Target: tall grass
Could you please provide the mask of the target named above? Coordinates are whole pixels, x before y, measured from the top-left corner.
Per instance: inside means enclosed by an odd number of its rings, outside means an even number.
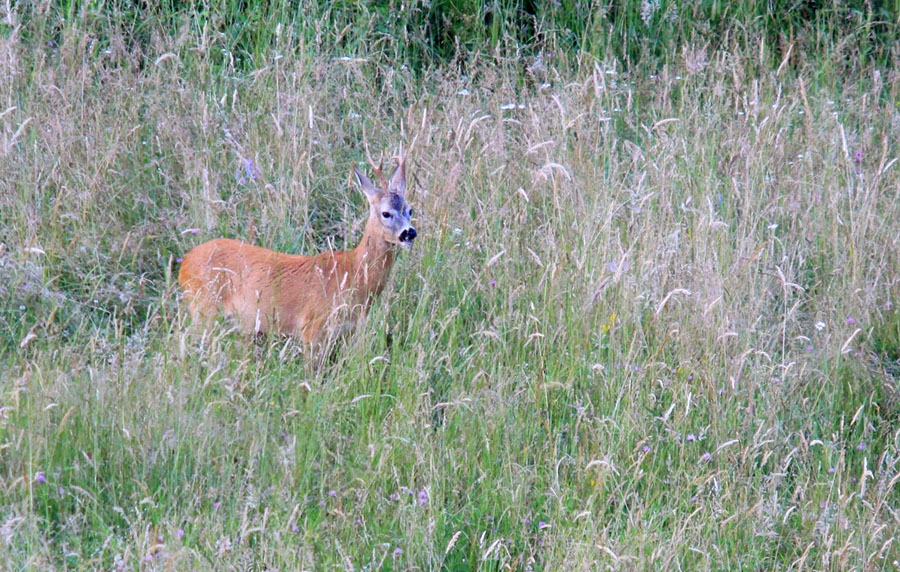
[[[0,55],[0,568],[9,570],[438,569],[740,569],[895,570],[898,565],[898,337],[898,137],[900,85],[892,42],[874,32],[897,21],[830,3],[794,36],[769,37],[767,19],[794,18],[756,4],[679,4],[676,22],[643,21],[638,3],[615,4],[565,39],[589,4],[336,3],[293,11],[285,3],[247,9],[240,3],[102,5],[58,2],[5,8]],[[352,246],[362,232],[363,201],[348,177],[369,150],[395,152],[411,145],[410,196],[422,238],[400,260],[364,331],[342,344],[322,369],[311,368],[292,341],[273,341],[260,350],[227,327],[192,334],[173,278],[180,255],[203,240],[226,235],[297,254]],[[449,30],[470,30],[458,49],[421,43],[435,14]],[[510,30],[529,14],[534,22],[526,45]]]

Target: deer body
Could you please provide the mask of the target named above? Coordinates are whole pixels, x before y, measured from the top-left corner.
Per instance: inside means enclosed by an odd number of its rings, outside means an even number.
[[[377,189],[364,175],[354,168],[357,179],[369,202],[370,212],[362,239],[355,249],[344,251],[332,251],[310,256],[284,254],[230,239],[215,239],[195,247],[185,255],[179,273],[179,281],[184,290],[190,313],[195,321],[214,319],[219,313],[234,317],[245,334],[272,333],[301,337],[306,344],[321,344],[340,333],[354,328],[366,314],[375,298],[384,288],[395,260],[397,244],[409,248],[417,233],[410,223],[411,210],[405,202],[405,181],[404,164],[402,159],[389,185],[381,175],[380,168],[375,168],[382,187]]]

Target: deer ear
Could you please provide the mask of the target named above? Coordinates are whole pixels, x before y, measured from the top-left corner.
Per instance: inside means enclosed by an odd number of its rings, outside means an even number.
[[[360,188],[369,199],[374,199],[379,194],[379,190],[375,187],[369,178],[364,174],[358,170],[356,166],[353,166],[353,171]]]
[[[402,157],[391,179],[389,187],[390,191],[401,196],[405,196],[405,187],[406,183],[405,170],[405,162]]]

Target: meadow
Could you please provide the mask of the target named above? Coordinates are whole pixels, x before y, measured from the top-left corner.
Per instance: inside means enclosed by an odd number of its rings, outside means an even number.
[[[615,2],[400,2],[249,5],[225,0],[197,3],[10,2],[0,17],[0,570],[900,570],[900,164],[900,53],[897,3],[823,3]],[[259,348],[224,322],[207,332],[192,331],[177,285],[178,260],[193,246],[222,235],[293,254],[349,248],[360,238],[366,210],[349,172],[383,153],[390,170],[401,145],[408,153],[408,197],[420,238],[399,260],[364,329],[338,345],[322,367],[312,367],[299,343],[274,338]]]

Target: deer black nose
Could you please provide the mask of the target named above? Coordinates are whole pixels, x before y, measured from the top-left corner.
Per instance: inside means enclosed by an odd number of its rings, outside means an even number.
[[[416,238],[417,234],[416,230],[413,228],[409,228],[402,231],[399,237],[400,240],[404,242],[412,242]]]

